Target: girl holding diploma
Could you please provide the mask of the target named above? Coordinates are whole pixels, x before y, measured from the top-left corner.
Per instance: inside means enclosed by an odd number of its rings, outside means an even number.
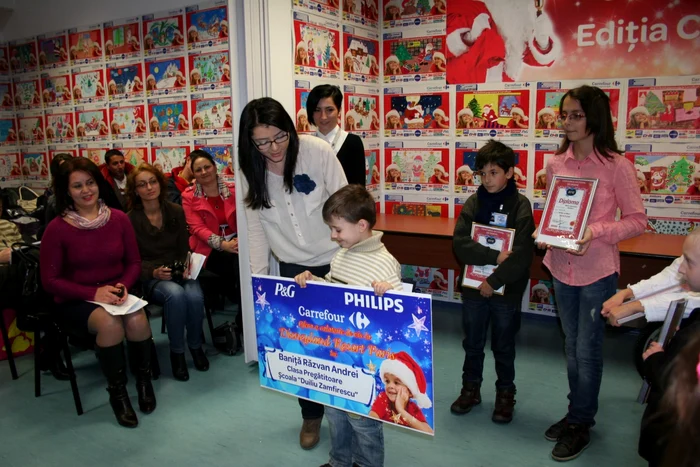
[[[577,457],[590,443],[589,430],[595,423],[603,367],[602,354],[605,320],[600,314],[603,302],[615,293],[620,266],[618,242],[642,234],[647,223],[633,164],[624,158],[616,143],[608,96],[599,87],[583,86],[566,92],[560,103],[560,120],[565,137],[557,154],[549,160],[546,169],[547,191],[554,175],[596,179],[598,183],[583,237],[577,242],[578,250],[554,249],[542,243],[537,244],[539,248],[548,248],[544,261],[554,277],[553,283],[564,334],[570,392],[568,413],[564,418],[550,427],[544,435],[548,440],[557,442],[551,455],[557,461],[566,461]],[[620,221],[614,220],[618,209],[622,212]]]

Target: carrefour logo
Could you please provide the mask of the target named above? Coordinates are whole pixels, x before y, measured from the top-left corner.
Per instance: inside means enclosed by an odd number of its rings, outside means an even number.
[[[361,312],[357,311],[350,316],[350,323],[358,329],[361,330],[369,326],[370,322],[366,315]]]

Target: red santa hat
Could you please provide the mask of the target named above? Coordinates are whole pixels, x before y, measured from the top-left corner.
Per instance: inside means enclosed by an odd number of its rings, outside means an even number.
[[[413,162],[420,161],[422,163],[423,163],[423,159],[421,155],[416,155],[418,156],[415,156],[413,160],[415,161]]]
[[[538,290],[540,290],[545,292],[548,294],[549,294],[549,290],[547,286],[541,283],[539,283],[531,288],[533,293]]]
[[[351,58],[353,57],[351,52],[349,49],[344,55],[344,59]]]
[[[546,175],[546,168],[543,168],[536,173],[536,177],[538,177],[538,178],[543,175]]]
[[[112,45],[113,45],[113,44],[112,40],[108,40],[106,41],[105,42],[105,46]]]
[[[335,55],[337,59],[338,57],[338,53],[335,49],[331,48],[330,53],[331,56]]]
[[[448,122],[449,120],[449,119],[445,113],[441,108],[437,108],[437,109],[433,111],[433,116],[440,115],[443,117],[444,121]]]
[[[394,109],[391,109],[386,115],[387,122],[390,117],[395,116],[395,117],[400,118],[400,115],[398,111]]]
[[[522,171],[518,166],[514,167],[514,173],[518,175],[522,180],[526,180],[526,178],[522,172]]]
[[[196,26],[193,25],[188,28],[188,35],[191,32],[197,32],[197,30]]]
[[[223,66],[222,64],[222,70],[229,70],[230,72],[230,66],[228,64],[224,64]]]
[[[639,180],[641,180],[646,181],[646,177],[642,171],[638,169],[637,168],[636,175]],[[694,179],[696,177],[700,177],[700,172],[696,172],[694,175]]]
[[[438,58],[442,59],[443,63],[446,61],[445,55],[441,52],[435,52],[433,55],[434,58]]]
[[[201,76],[201,73],[199,69],[197,68],[193,68],[190,72],[190,77],[192,77],[195,73]]]
[[[386,174],[388,175],[391,170],[396,170],[400,172],[399,166],[395,164],[391,164],[386,167]]]
[[[554,110],[550,107],[545,107],[538,112],[537,116],[540,118],[544,115],[547,114],[551,115],[552,117],[556,117],[556,114]]]
[[[639,113],[647,115],[645,116],[650,116],[650,113],[648,109],[644,106],[637,106],[630,111],[630,117],[631,117]]]
[[[78,122],[77,128],[83,127],[83,128],[85,127],[85,123],[84,122],[80,122],[79,124]],[[10,129],[10,130],[7,131],[14,131]]]
[[[464,115],[469,115],[467,116],[473,117],[474,116],[473,111],[469,108],[462,108],[458,113],[458,118],[459,118]]]
[[[136,117],[135,120],[136,123],[139,123],[144,124],[144,122],[142,118],[140,117]]]
[[[303,41],[301,41],[297,43],[296,50],[298,51],[304,49],[302,50],[307,50],[307,46],[305,42]]]
[[[446,173],[445,167],[440,164],[436,164],[434,167],[434,170],[438,170],[442,172],[443,174],[447,174]],[[439,274],[439,272],[436,272],[435,275]]]
[[[298,120],[301,116],[303,116],[307,117],[308,115],[306,109],[302,108],[296,114]]]
[[[184,114],[179,114],[178,119],[179,120],[185,121],[187,120]],[[151,120],[152,122],[155,118],[156,121],[158,121],[156,117],[153,117]],[[200,116],[201,118],[201,115],[197,114],[195,114],[195,118],[196,116]]]
[[[137,82],[135,81],[141,82],[141,79],[138,75],[134,77],[134,81]]]
[[[220,23],[221,26],[225,26],[228,27],[228,22],[226,20],[222,20]]]
[[[358,114],[353,110],[349,110],[345,115],[347,120],[347,117],[351,117],[357,122],[359,119]]]
[[[225,112],[225,116],[227,117],[231,117],[232,115],[232,114],[230,110],[228,110]]]
[[[397,56],[393,55],[391,55],[385,60],[385,64],[387,67],[389,63],[393,61],[400,63],[400,62]]]
[[[513,114],[520,114],[523,119],[523,121],[527,121],[529,120],[524,111],[522,108],[515,106],[517,107],[513,107],[510,112],[511,116],[513,116]]]
[[[153,74],[149,74],[147,77],[147,81],[150,81],[151,79],[155,81],[155,76]]]
[[[390,373],[399,378],[401,381],[409,390],[418,407],[422,409],[428,409],[432,407],[432,404],[426,393],[427,389],[427,382],[422,369],[412,357],[403,350],[394,354],[394,358],[387,359],[383,361],[380,367],[380,375],[383,380],[386,373]]]
[[[457,174],[461,173],[462,172],[466,172],[470,174],[473,174],[473,172],[470,166],[466,165],[461,165],[457,170]]]
[[[193,115],[193,121],[197,119],[201,119],[203,120],[202,114],[198,112]],[[184,120],[184,115],[181,114],[181,115],[183,118]]]
[[[392,0],[388,2],[387,2],[384,7],[385,11],[389,9],[390,7],[394,7],[400,9],[401,9],[401,4],[396,0]]]

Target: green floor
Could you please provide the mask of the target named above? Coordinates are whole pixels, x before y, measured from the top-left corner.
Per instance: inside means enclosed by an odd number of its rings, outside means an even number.
[[[211,356],[211,370],[199,374],[190,365],[191,379],[183,383],[170,378],[167,335],[156,335],[163,375],[155,384],[159,406],[153,414],[140,417],[140,427],[131,430],[117,426],[109,407],[105,385],[93,352],[80,352],[74,357],[85,415],[76,416],[68,382],[58,382],[49,375],[43,376],[44,392],[42,398],[34,399],[32,357],[18,358],[19,380],[12,382],[7,362],[0,362],[0,466],[196,466],[317,466],[326,462],[329,445],[325,421],[320,444],[312,451],[302,451],[298,445],[298,432],[301,422],[298,405],[294,398],[259,388],[257,367],[244,364],[243,357]],[[549,456],[553,444],[545,440],[542,432],[566,413],[567,380],[560,332],[554,320],[525,318],[518,340],[516,416],[511,425],[499,426],[489,421],[493,405],[494,359],[487,353],[482,396],[485,402],[466,416],[452,416],[448,407],[459,393],[462,358],[459,306],[435,303],[435,380],[436,434],[434,438],[385,426],[386,466],[532,466],[557,465]],[[597,424],[592,433],[592,444],[581,457],[568,464],[583,466],[646,466],[636,451],[640,418],[643,407],[634,401],[641,382],[630,360],[634,335],[610,331],[605,344],[605,367]],[[160,319],[153,319],[152,328],[159,333]],[[216,314],[215,321],[232,318]],[[136,391],[130,386],[134,406]]]

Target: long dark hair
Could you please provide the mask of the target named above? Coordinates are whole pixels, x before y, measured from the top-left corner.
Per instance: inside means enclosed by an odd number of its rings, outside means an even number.
[[[289,141],[286,153],[283,174],[284,186],[290,194],[293,189],[293,177],[299,149],[299,139],[293,121],[280,103],[272,98],[264,97],[249,102],[245,107],[241,115],[238,148],[240,166],[248,184],[248,192],[245,196],[245,204],[252,209],[267,209],[271,208],[270,198],[266,184],[267,167],[265,158],[252,141],[252,133],[254,128],[261,125],[266,126],[274,126],[289,134]]]
[[[563,107],[564,101],[568,97],[579,101],[586,117],[586,130],[594,135],[594,139],[593,143],[595,152],[598,156],[611,160],[615,157],[613,153],[622,155],[623,151],[619,149],[616,142],[609,97],[604,91],[597,87],[584,85],[570,90],[562,96],[559,106],[560,112]],[[569,138],[565,136],[556,154],[561,154],[566,152],[570,144]]]
[[[99,191],[98,196],[111,208],[119,210],[123,210],[121,205],[112,188],[102,175],[98,167],[91,160],[81,157],[76,157],[68,160],[60,166],[58,176],[56,177],[55,184],[56,207],[61,216],[65,215],[66,210],[75,208],[74,202],[69,193],[69,182],[70,176],[73,172],[82,171],[87,173],[96,181]]]
[[[49,167],[51,178],[51,188],[55,193],[55,181],[59,173],[59,168],[63,162],[67,161],[73,158],[72,154],[66,153],[57,153],[53,158],[51,162]]]
[[[307,97],[306,108],[309,122],[314,125],[316,125],[313,115],[316,110],[321,99],[330,97],[339,113],[342,106],[343,95],[340,89],[337,85],[330,85],[326,84],[316,86],[311,90]]]

